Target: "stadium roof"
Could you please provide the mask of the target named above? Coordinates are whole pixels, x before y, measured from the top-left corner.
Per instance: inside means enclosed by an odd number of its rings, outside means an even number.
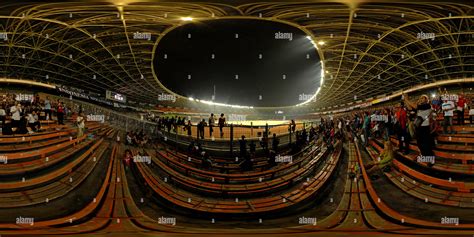
[[[316,42],[325,42],[318,48],[324,64],[325,78],[316,101],[306,104],[311,108],[320,108],[349,103],[353,101],[385,94],[412,86],[441,80],[470,77],[474,75],[474,32],[472,28],[474,18],[472,1],[348,1],[286,1],[256,2],[239,0],[235,1],[133,1],[129,0],[68,2],[40,1],[25,3],[9,0],[1,2],[0,16],[0,77],[26,79],[74,86],[100,94],[106,88],[123,94],[134,101],[156,103],[157,94],[167,91],[152,73],[153,48],[156,40],[166,34],[168,30],[189,20],[220,19],[228,17],[247,17],[271,19],[297,25],[306,32],[311,32]],[[150,32],[153,40],[135,40],[131,38],[134,32]],[[186,99],[182,98],[180,103],[186,103]]]

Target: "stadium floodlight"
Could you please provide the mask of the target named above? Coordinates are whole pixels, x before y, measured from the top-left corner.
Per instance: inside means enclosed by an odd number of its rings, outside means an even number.
[[[181,17],[180,19],[183,21],[193,21],[193,18],[191,17]]]
[[[314,41],[311,36],[306,36],[306,37],[317,50],[318,48],[318,46]]]
[[[319,46],[320,45],[324,45],[326,43],[323,41],[318,41]]]
[[[187,98],[191,101],[194,101],[194,98],[191,97]]]

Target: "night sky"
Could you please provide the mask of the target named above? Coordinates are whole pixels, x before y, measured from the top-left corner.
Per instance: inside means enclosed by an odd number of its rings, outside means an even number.
[[[281,23],[259,20],[228,20],[224,19],[186,24],[168,33],[159,43],[155,52],[154,64],[156,75],[163,85],[172,91],[184,96],[207,100],[211,100],[216,88],[215,102],[237,105],[258,106],[283,106],[294,105],[302,102],[300,94],[313,94],[319,86],[320,80],[320,60],[314,47],[306,37],[305,33],[294,27]],[[292,33],[292,40],[286,39],[276,39],[275,33]]]

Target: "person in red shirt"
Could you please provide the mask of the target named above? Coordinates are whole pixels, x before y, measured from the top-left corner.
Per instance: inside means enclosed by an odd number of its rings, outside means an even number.
[[[132,155],[130,150],[128,148],[125,152],[125,154],[123,160],[126,170],[127,168],[127,171],[130,166],[132,159]]]
[[[409,151],[409,137],[407,131],[407,124],[408,120],[407,113],[404,107],[404,103],[402,101],[400,105],[398,108],[397,112],[395,113],[396,121],[397,121],[395,125],[395,131],[397,135],[399,144],[399,151],[401,152],[403,151],[406,155]]]
[[[464,109],[466,102],[466,98],[465,100],[464,94],[462,91],[461,93],[458,97],[457,108],[456,112],[457,116],[458,125],[464,125]]]
[[[58,124],[60,125],[64,125],[64,107],[61,101],[59,100],[58,99],[57,112]]]

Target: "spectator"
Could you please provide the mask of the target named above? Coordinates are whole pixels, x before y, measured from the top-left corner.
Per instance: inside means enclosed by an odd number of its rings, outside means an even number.
[[[132,143],[133,141],[131,132],[127,132],[126,139],[126,145],[132,145]]]
[[[212,112],[209,118],[209,133],[210,137],[214,137],[212,135],[213,132],[213,128],[215,124],[215,120],[214,115]]]
[[[131,151],[128,149],[126,149],[123,160],[124,165],[126,170],[128,170],[131,164],[132,159],[133,159]]]
[[[60,125],[64,125],[64,107],[61,101],[59,100],[58,99],[57,112],[58,124]]]
[[[459,125],[463,125],[465,124],[464,119],[464,109],[466,104],[466,100],[464,96],[464,92],[461,92],[459,96],[458,95],[457,108],[456,112],[457,116],[457,124]]]
[[[77,138],[81,138],[84,135],[85,119],[82,112],[80,113],[79,114],[76,119],[77,120],[76,123],[78,128],[77,137]]]
[[[296,124],[294,120],[292,118],[291,123],[291,125],[290,123],[292,133],[295,133],[296,129]]]
[[[370,120],[369,112],[366,112],[364,117],[364,121],[362,126],[363,134],[363,138],[364,146],[368,146],[368,142],[370,134]]]
[[[454,133],[453,124],[453,114],[455,106],[454,107],[454,102],[445,98],[445,99],[443,102],[441,107],[444,114],[443,128],[443,132],[446,134],[448,133],[447,130],[448,126],[450,130],[450,133]]]
[[[186,126],[185,125],[185,129],[187,130],[187,135],[190,136],[192,135],[192,125],[191,120],[188,120],[188,122]]]
[[[256,151],[256,145],[254,141],[252,140],[251,139],[249,146],[250,153],[253,157],[255,155]]]
[[[390,141],[385,141],[384,144],[384,148],[382,152],[381,152],[379,156],[378,161],[374,162],[371,162],[364,167],[366,168],[368,174],[371,174],[375,171],[380,170],[386,170],[391,166],[393,158],[394,158],[394,152],[392,144]]]
[[[272,148],[272,150],[276,153],[278,153],[278,148],[279,142],[280,142],[275,133],[273,133]]]
[[[430,122],[432,115],[432,111],[430,103],[427,95],[421,95],[417,101],[418,102],[414,102],[410,101],[407,95],[404,95],[405,104],[407,104],[407,106],[417,110],[416,116],[417,116],[414,123],[415,127],[415,131],[417,142],[420,152],[422,156],[434,156],[433,148],[435,143],[434,142],[434,138],[431,132]]]
[[[37,112],[33,110],[31,114],[30,112],[28,115],[28,126],[31,130],[30,133],[31,133],[35,132],[39,130],[39,124],[38,117],[36,113]]]
[[[401,102],[399,107],[395,115],[396,117],[396,122],[394,126],[397,136],[399,144],[399,151],[405,153],[403,154],[408,154],[409,152],[409,138],[407,130],[407,122],[408,118],[407,117],[407,113],[404,107],[404,102]]]
[[[12,104],[14,105],[10,107],[11,118],[11,122],[12,132],[15,133],[16,133],[20,125],[20,121],[21,117],[20,113],[22,112],[20,103],[16,104]]]
[[[239,140],[240,150],[240,157],[242,158],[246,156],[247,152],[246,148],[246,144],[247,140],[246,142],[245,137],[243,134],[241,137],[241,140]]]
[[[221,113],[221,115],[219,119],[218,118],[218,123],[220,131],[220,136],[222,139],[224,135],[223,131],[223,128],[225,125],[226,120],[223,113]]]
[[[202,168],[205,169],[211,169],[213,165],[213,163],[209,155],[210,154],[205,151],[202,151],[201,154],[201,160]]]
[[[47,96],[44,102],[44,113],[45,111],[46,120],[52,120],[52,119],[51,102],[49,98],[49,96]]]
[[[20,117],[18,128],[19,129],[15,132],[18,134],[25,134],[29,133],[28,128],[28,117],[25,113],[24,115]]]
[[[0,121],[2,124],[2,130],[5,125],[6,115],[7,115],[5,110],[4,108],[4,104],[0,104]]]
[[[198,125],[198,137],[201,137],[199,138],[204,139],[204,129],[206,125],[205,121],[203,118],[200,123]]]

